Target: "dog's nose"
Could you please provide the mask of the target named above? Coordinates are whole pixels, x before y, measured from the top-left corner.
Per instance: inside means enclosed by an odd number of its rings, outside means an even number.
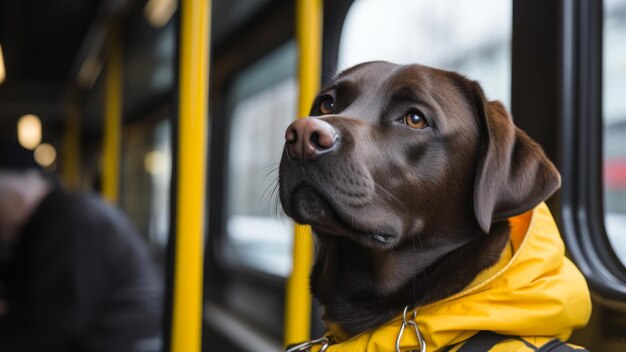
[[[320,155],[333,149],[339,137],[337,131],[328,123],[322,120],[315,118],[308,118],[304,119],[299,119],[292,123],[287,129],[285,135],[287,152],[292,157],[304,160],[314,160]]]

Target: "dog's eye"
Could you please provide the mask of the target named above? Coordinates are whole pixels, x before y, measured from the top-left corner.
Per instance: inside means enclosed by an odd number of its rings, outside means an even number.
[[[333,99],[329,97],[325,99],[319,104],[319,109],[322,114],[329,114],[334,112],[335,110],[335,103]]]
[[[408,112],[403,118],[403,123],[414,129],[422,129],[428,126],[428,125],[425,118],[418,112]]]

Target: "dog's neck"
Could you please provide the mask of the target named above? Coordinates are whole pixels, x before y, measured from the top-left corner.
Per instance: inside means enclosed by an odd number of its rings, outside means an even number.
[[[318,235],[319,242],[317,258],[311,276],[311,282],[313,294],[325,308],[324,320],[333,322],[346,334],[352,336],[379,326],[400,314],[405,306],[417,307],[441,300],[461,291],[483,270],[495,264],[499,259],[503,249],[510,237],[510,229],[508,221],[493,224],[490,234],[467,234],[466,238],[473,239],[455,248],[441,248],[437,251],[427,251],[422,255],[415,251],[414,246],[385,252],[364,248],[348,238],[329,235]],[[439,256],[433,253],[446,253]]]

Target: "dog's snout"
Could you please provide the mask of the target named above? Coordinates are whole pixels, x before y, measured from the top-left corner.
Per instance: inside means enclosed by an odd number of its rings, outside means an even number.
[[[287,129],[285,135],[287,152],[292,157],[304,160],[311,160],[315,159],[320,155],[333,149],[339,139],[339,135],[335,129],[328,123],[322,120],[315,118],[308,118],[304,119],[299,119],[291,124]]]

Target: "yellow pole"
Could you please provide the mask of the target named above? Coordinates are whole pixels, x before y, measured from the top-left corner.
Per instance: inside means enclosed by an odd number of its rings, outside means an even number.
[[[63,153],[61,169],[63,182],[69,189],[76,190],[79,188],[80,178],[80,148],[81,144],[80,140],[81,122],[77,108],[73,102],[71,102],[66,110],[67,112],[66,125],[63,140]]]
[[[286,345],[310,339],[311,301],[311,296],[309,290],[309,275],[313,258],[313,242],[310,227],[296,224],[293,251],[293,267],[292,272],[287,282],[286,294],[285,341]],[[296,31],[299,48],[299,60],[298,69],[299,89],[298,116],[302,117],[307,116],[312,102],[319,88],[321,72],[322,0],[297,0],[296,16],[297,26]]]
[[[178,177],[176,215],[176,249],[175,258],[171,352],[201,352],[201,347],[203,270],[205,185],[208,82],[209,45],[210,0],[183,0],[180,7],[181,15],[179,73]]]
[[[106,64],[106,73],[104,119],[104,137],[102,165],[102,194],[103,198],[111,203],[115,203],[118,201],[119,183],[119,171],[120,157],[122,106],[122,57],[119,28],[114,25],[111,30],[108,40],[107,52],[108,56]]]

